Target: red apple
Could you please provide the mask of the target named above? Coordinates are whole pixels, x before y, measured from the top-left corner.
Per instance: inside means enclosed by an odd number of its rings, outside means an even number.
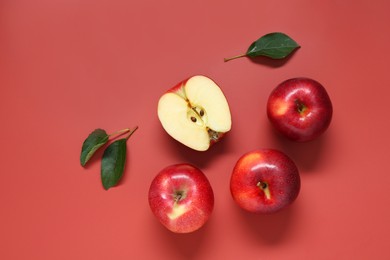
[[[331,120],[333,111],[331,101],[324,87],[317,81],[307,78],[293,78],[285,81],[278,85],[272,92],[269,97],[267,105],[267,114],[271,123],[278,131],[291,140],[300,142],[311,141],[319,136],[329,127]]]
[[[197,75],[183,81],[163,94],[159,100],[158,105],[158,117],[165,131],[173,138],[186,146],[198,151],[207,151],[211,145],[221,139],[221,137],[231,129],[231,115],[227,100],[218,85],[212,80],[205,76]]]
[[[149,191],[149,204],[152,211],[156,217],[166,228],[175,233],[188,233],[199,229],[207,222],[212,212],[214,205],[214,196],[212,188],[207,178],[201,170],[189,164],[176,164],[165,168],[159,172],[152,182]]]
[[[257,213],[274,213],[290,205],[298,196],[300,189],[300,178],[298,170],[294,162],[287,156],[283,153],[279,151],[271,149],[264,149],[250,152],[242,156],[235,165],[230,182],[230,188],[233,199],[240,207],[247,211]]]

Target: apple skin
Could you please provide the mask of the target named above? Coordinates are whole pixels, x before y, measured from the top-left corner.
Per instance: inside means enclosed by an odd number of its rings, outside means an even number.
[[[232,172],[230,183],[230,190],[234,201],[243,209],[249,212],[266,214],[270,213],[274,213],[287,207],[295,201],[300,191],[300,177],[299,172],[294,162],[286,155],[278,150],[270,149],[260,149],[244,154],[237,162]]]
[[[184,86],[185,86],[187,82],[191,77],[189,77],[185,79],[178,83],[173,87],[167,90],[167,93],[176,93],[180,92],[183,87]]]
[[[279,84],[270,94],[267,104],[267,115],[274,128],[284,136],[293,141],[302,142],[307,142],[315,139],[323,133],[329,126],[332,118],[333,110],[332,104],[328,94],[324,87],[318,82],[309,78],[300,77],[289,79]]]
[[[214,196],[212,188],[207,178],[202,171],[190,164],[183,163],[169,166],[160,171],[153,180],[150,186],[148,199],[151,210],[157,219],[169,230],[175,233],[188,233],[196,231],[206,223],[211,215],[214,205]]]

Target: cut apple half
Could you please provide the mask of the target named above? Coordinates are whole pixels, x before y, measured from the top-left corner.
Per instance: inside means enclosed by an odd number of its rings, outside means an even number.
[[[216,142],[227,132],[231,130],[231,116],[229,106],[224,94],[216,83],[208,77],[199,75],[190,78],[180,83],[175,87],[166,92],[160,99],[158,105],[158,116],[161,123],[166,132],[173,138],[179,142],[197,151],[204,151],[208,150],[210,146]]]

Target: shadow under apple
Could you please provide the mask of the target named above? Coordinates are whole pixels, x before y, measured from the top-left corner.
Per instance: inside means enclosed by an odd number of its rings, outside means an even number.
[[[296,164],[298,168],[304,172],[314,172],[323,157],[322,155],[326,147],[325,147],[328,142],[326,141],[328,134],[326,132],[314,140],[307,142],[295,142],[290,140],[283,136],[279,133],[270,125],[269,126],[270,136],[272,136],[275,147],[288,155]]]
[[[205,167],[213,160],[219,155],[223,154],[232,149],[233,144],[231,140],[231,136],[229,132],[224,135],[218,142],[214,144],[206,151],[197,151],[190,148],[180,143],[171,137],[166,133],[162,129],[160,132],[160,139],[164,142],[163,147],[165,147],[169,152],[173,153],[175,158],[177,158],[178,162],[183,162],[190,163],[201,169]]]
[[[275,213],[269,214],[261,214],[251,213],[241,209],[237,207],[243,220],[242,221],[247,227],[247,228],[254,238],[254,240],[258,240],[269,245],[275,245],[281,243],[288,233],[288,231],[293,221],[295,208],[293,204],[288,207],[282,210]]]
[[[155,219],[149,220],[154,223],[154,228],[156,232],[162,243],[166,244],[167,247],[172,247],[172,250],[179,253],[182,259],[195,259],[197,253],[202,245],[204,239],[208,232],[208,227],[211,223],[207,223],[199,229],[193,232],[181,234],[172,232],[166,228]]]

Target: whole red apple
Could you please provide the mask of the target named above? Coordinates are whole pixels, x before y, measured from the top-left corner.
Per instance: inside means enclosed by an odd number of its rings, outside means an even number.
[[[303,142],[310,141],[321,135],[329,126],[331,121],[333,110],[331,101],[325,88],[318,82],[312,79],[306,78],[293,78],[285,81],[278,85],[272,92],[269,97],[267,105],[267,114],[270,121],[275,128],[286,137],[294,141]]]
[[[263,149],[250,152],[242,156],[235,165],[230,182],[230,188],[233,199],[241,208],[250,212],[259,213],[274,213],[290,205],[298,196],[300,189],[300,178],[298,170],[294,162],[286,155],[279,151],[271,149]]]
[[[166,228],[175,233],[188,233],[199,229],[207,222],[213,210],[214,204],[214,196],[212,188],[207,178],[201,170],[189,164],[175,164],[167,167],[160,171],[151,184],[149,191],[149,204],[152,211],[156,217]]]

